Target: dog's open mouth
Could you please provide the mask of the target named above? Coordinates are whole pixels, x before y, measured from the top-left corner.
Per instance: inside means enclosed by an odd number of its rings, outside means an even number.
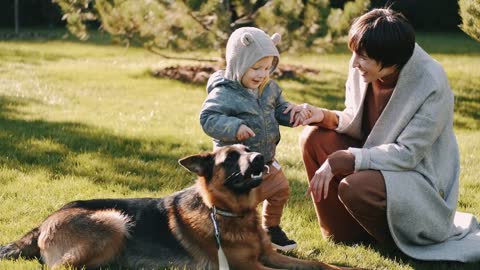
[[[251,189],[252,188],[256,187],[261,184],[263,178],[263,172],[261,172],[257,174],[256,175],[252,173],[250,176],[249,183],[250,181],[249,185],[251,185]]]
[[[240,171],[235,172],[225,179],[225,185],[238,192],[242,193],[247,192],[261,184],[263,177],[263,171],[265,166],[263,161],[263,157],[260,159],[256,160],[250,164],[249,168],[242,174]]]
[[[257,175],[253,174],[250,175],[250,177],[251,179],[260,178],[263,176],[263,172],[258,173]]]
[[[245,175],[249,175],[249,178],[245,176],[245,180],[249,183],[246,184],[248,185],[250,189],[256,187],[261,184],[263,177],[263,172],[265,167],[269,167],[264,164],[263,157],[260,158],[256,159],[255,158],[251,165],[245,173]]]
[[[250,190],[260,185],[262,181],[263,173],[263,172],[256,173],[252,173],[249,175],[242,175],[241,172],[238,172],[234,173],[225,180],[225,185],[232,188],[233,189],[241,192],[245,192]]]

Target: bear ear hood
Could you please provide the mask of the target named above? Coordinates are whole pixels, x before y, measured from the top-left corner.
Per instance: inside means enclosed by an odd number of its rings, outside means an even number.
[[[271,39],[275,46],[279,45],[279,44],[281,40],[281,35],[278,33],[276,33],[272,35],[271,38]]]
[[[259,60],[268,56],[273,56],[274,59],[271,71],[272,73],[278,64],[279,60],[279,53],[276,47],[281,40],[281,35],[277,33],[273,34],[270,38],[264,31],[254,27],[243,27],[234,31],[229,38],[226,49],[226,70],[224,75],[226,79],[240,82],[245,72]]]

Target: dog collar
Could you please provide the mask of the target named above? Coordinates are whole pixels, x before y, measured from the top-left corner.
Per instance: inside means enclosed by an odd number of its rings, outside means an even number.
[[[228,211],[217,208],[214,206],[213,205],[212,210],[213,212],[218,214],[222,216],[229,217],[243,217],[243,215],[236,214]]]
[[[212,205],[211,209],[210,207],[211,215],[216,216],[217,214],[226,217],[243,217],[243,215],[238,214],[221,209],[217,208],[213,205]]]

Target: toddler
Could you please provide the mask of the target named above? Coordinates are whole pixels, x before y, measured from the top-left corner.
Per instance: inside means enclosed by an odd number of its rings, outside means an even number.
[[[262,154],[269,168],[268,172],[264,174],[262,184],[258,187],[260,191],[259,203],[263,201],[262,224],[270,236],[275,248],[286,251],[296,248],[296,242],[289,239],[279,225],[283,210],[289,196],[290,189],[288,181],[275,157],[276,147],[280,140],[279,125],[294,126],[309,114],[301,106],[289,103],[282,96],[282,91],[275,81],[268,79],[279,63],[279,53],[275,45],[280,41],[280,35],[277,33],[270,37],[262,30],[252,27],[242,27],[233,32],[229,38],[226,49],[226,69],[215,72],[210,78],[207,84],[208,96],[203,104],[200,116],[201,125],[205,133],[212,137],[216,147],[240,143],[248,146],[251,150]],[[290,117],[288,111],[298,112]]]

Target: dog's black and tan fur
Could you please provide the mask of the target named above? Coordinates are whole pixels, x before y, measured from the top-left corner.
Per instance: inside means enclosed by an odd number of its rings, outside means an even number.
[[[217,215],[222,246],[231,269],[270,269],[275,268],[298,269],[342,269],[319,262],[302,260],[279,254],[273,250],[269,238],[260,225],[256,210],[257,203],[255,187],[260,184],[262,178],[250,176],[260,174],[264,168],[263,157],[257,153],[250,152],[244,146],[236,145],[217,149],[212,153],[190,156],[179,161],[181,165],[199,176],[195,185],[164,198],[114,199],[101,199],[71,202],[52,214],[38,227],[29,232],[19,240],[0,247],[0,258],[39,258],[51,268],[66,266],[94,268],[109,264],[114,264],[131,269],[156,269],[164,267],[176,267],[192,269],[218,269],[217,246],[214,236],[214,230],[210,215],[212,206],[239,215],[234,217]]]

